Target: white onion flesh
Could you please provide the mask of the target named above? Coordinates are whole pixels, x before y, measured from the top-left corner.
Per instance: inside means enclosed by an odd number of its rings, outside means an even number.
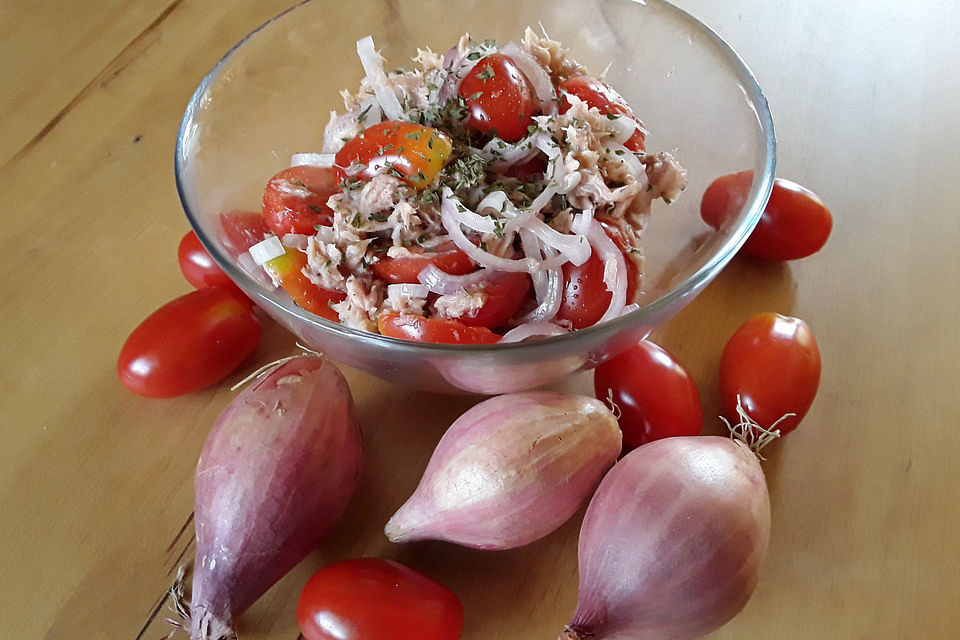
[[[298,153],[292,155],[290,167],[301,166],[308,166],[322,168],[332,168],[335,161],[335,153]]]
[[[532,218],[527,222],[527,226],[543,244],[556,250],[566,256],[568,260],[576,266],[584,264],[589,258],[592,252],[591,247],[585,236],[577,234],[565,234],[561,233],[538,218]]]
[[[545,337],[564,334],[569,332],[567,330],[555,324],[547,322],[530,322],[518,326],[510,330],[504,334],[500,342],[505,343],[519,342],[530,337]]]
[[[608,142],[605,146],[605,151],[608,158],[612,160],[617,161],[624,165],[627,171],[636,181],[640,181],[645,175],[645,170],[643,165],[634,153],[618,142]]]
[[[389,120],[401,120],[403,115],[403,110],[391,84],[388,80],[382,65],[382,60],[375,48],[374,41],[370,35],[357,41],[356,46],[357,52],[364,70],[384,113]]]
[[[387,290],[388,296],[391,298],[402,296],[417,298],[426,298],[430,292],[429,288],[421,284],[399,283],[401,284],[392,284],[388,285]]]
[[[606,125],[606,129],[612,133],[615,141],[619,143],[623,143],[630,139],[637,130],[642,128],[640,124],[634,119],[626,115],[619,115],[611,119],[608,115],[601,121]]]
[[[481,249],[472,243],[464,234],[458,221],[449,215],[451,208],[456,209],[452,204],[446,205],[450,200],[444,199],[441,208],[441,221],[450,238],[459,249],[480,265],[492,269],[515,272],[535,272],[540,268],[536,260],[528,259],[509,259],[495,256]]]
[[[545,284],[543,294],[536,308],[521,319],[525,322],[529,323],[548,322],[554,318],[558,312],[562,303],[563,283],[562,271],[555,267],[545,270]]]
[[[483,268],[469,274],[461,275],[454,275],[444,272],[432,264],[422,269],[418,275],[418,281],[431,292],[441,295],[451,295],[463,290],[468,290],[476,288],[487,282],[498,280],[505,272]]]
[[[538,100],[541,112],[546,115],[557,115],[556,93],[552,82],[548,73],[531,55],[524,51],[515,42],[510,42],[502,47],[501,53],[511,58],[530,83]]]
[[[610,304],[598,323],[616,318],[621,315],[626,304],[627,281],[628,277],[624,255],[595,218],[590,225],[587,236],[604,265],[604,282],[608,290],[612,293]]]
[[[305,252],[307,249],[310,236],[303,234],[285,234],[281,241],[284,246],[288,248],[297,249]]]
[[[266,262],[285,254],[286,250],[279,238],[273,235],[249,248],[249,252],[254,261],[258,265],[262,265]]]

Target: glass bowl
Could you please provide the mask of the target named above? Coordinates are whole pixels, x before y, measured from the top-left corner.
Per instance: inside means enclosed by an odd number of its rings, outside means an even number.
[[[775,138],[768,104],[749,68],[719,36],[682,10],[660,0],[566,0],[378,1],[364,3],[362,12],[353,0],[313,0],[298,5],[258,28],[230,50],[202,81],[185,112],[176,149],[176,179],[185,213],[202,243],[231,278],[267,313],[310,346],[339,361],[400,385],[432,390],[491,394],[535,388],[597,364],[642,338],[689,303],[730,260],[757,222],[771,190],[775,163]],[[404,66],[420,46],[446,52],[465,31],[480,39],[519,40],[526,26],[542,27],[595,75],[610,65],[605,79],[629,101],[650,132],[647,149],[671,151],[687,169],[689,186],[672,205],[655,202],[644,236],[645,267],[638,295],[639,309],[613,321],[559,336],[511,344],[467,347],[402,341],[342,326],[305,312],[280,291],[270,291],[244,272],[222,246],[218,213],[231,210],[258,210],[265,181],[289,164],[292,153],[319,151],[330,110],[342,110],[340,88],[356,89],[363,74],[354,41],[371,34],[390,66]],[[739,214],[718,231],[707,226],[699,216],[700,196],[714,177],[750,168],[755,174],[748,198]]]

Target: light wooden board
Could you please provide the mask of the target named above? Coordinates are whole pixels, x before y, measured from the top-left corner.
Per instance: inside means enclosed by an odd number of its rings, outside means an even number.
[[[960,224],[960,82],[953,68],[960,57],[960,10],[955,4],[812,0],[802,3],[688,0],[678,3],[721,33],[752,66],[771,103],[777,128],[779,173],[814,188],[832,208],[836,227],[827,248],[813,258],[781,266],[737,258],[696,301],[653,336],[689,368],[700,388],[706,415],[717,414],[716,368],[722,345],[739,324],[754,312],[769,310],[801,316],[811,324],[820,342],[825,370],[818,399],[799,430],[774,448],[765,465],[774,511],[771,549],[756,594],[740,616],[713,638],[954,638],[960,625],[960,464],[960,433],[953,408],[960,371]],[[115,358],[126,335],[149,311],[189,289],[178,272],[174,250],[186,227],[173,183],[172,154],[181,111],[205,71],[242,35],[290,4],[290,0],[161,0],[27,3],[0,1],[0,73],[6,90],[0,100],[0,487],[0,639],[110,638],[156,640],[166,634],[164,593],[178,564],[191,555],[192,470],[207,430],[231,397],[229,383],[176,400],[152,401],[128,394],[115,378]],[[312,572],[329,561],[363,554],[396,558],[431,574],[458,592],[468,613],[464,637],[554,638],[575,607],[578,516],[555,534],[523,550],[487,554],[439,544],[390,545],[379,530],[413,488],[439,434],[475,400],[411,392],[347,369],[365,430],[366,470],[358,497],[330,539],[254,606],[240,627],[244,640],[294,640],[296,594]],[[242,370],[290,352],[293,340],[275,325],[267,325],[263,343]],[[559,387],[588,393],[591,376],[579,375]]]

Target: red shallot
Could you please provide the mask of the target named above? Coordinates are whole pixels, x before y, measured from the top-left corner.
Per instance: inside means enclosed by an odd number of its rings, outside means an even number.
[[[703,636],[729,621],[743,608],[756,586],[758,573],[768,547],[770,528],[770,505],[765,479],[756,457],[742,441],[717,436],[671,437],[645,444],[624,457],[603,479],[585,514],[579,541],[579,599],[577,611],[560,640],[608,639],[627,640],[676,640]]]
[[[414,494],[388,522],[384,530],[391,541],[442,540],[480,549],[508,549],[522,546],[546,536],[568,519],[588,498],[604,472],[614,463],[621,449],[621,434],[614,416],[603,403],[593,398],[540,391],[503,395],[483,401],[459,417],[441,439]]]
[[[218,418],[204,445],[196,471],[195,494],[196,558],[191,608],[191,632],[193,640],[216,640],[232,637],[235,620],[316,546],[342,515],[355,488],[361,469],[362,443],[353,401],[344,376],[329,362],[321,357],[300,356],[289,359],[239,394]]]

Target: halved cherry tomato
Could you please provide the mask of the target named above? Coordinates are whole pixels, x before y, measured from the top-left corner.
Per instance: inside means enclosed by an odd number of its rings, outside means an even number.
[[[222,229],[221,239],[225,248],[233,257],[237,257],[259,242],[263,241],[269,230],[264,219],[262,212],[229,211],[220,214],[219,218]]]
[[[131,391],[139,395],[155,398],[173,397],[201,389],[220,381],[238,366],[256,347],[260,340],[261,326],[253,312],[250,301],[235,287],[214,286],[193,291],[168,303],[146,318],[128,337],[120,352],[117,368],[121,382]]]
[[[407,122],[387,121],[369,127],[344,145],[335,157],[335,168],[339,180],[345,180],[348,176],[362,180],[368,180],[379,174],[391,172],[418,190],[426,187],[437,175],[443,167],[452,150],[452,144],[448,136],[437,129]],[[349,169],[358,164],[364,167],[354,175]]]
[[[265,188],[263,200],[263,215],[268,227],[281,237],[287,233],[312,235],[315,231],[315,225],[330,225],[334,214],[326,204],[329,198],[339,190],[339,180],[333,169],[304,166],[297,166],[283,170],[270,179]]]
[[[564,93],[574,95],[586,103],[588,107],[597,108],[601,114],[610,114],[626,116],[640,124],[639,120],[625,99],[611,87],[599,80],[585,76],[577,76],[564,81],[558,86],[561,94],[560,114],[565,113],[571,106],[568,100],[563,97]],[[640,151],[644,149],[645,137],[642,129],[637,129],[631,137],[623,145],[633,151]]]
[[[578,267],[568,262],[563,265],[563,291],[561,305],[557,315],[558,319],[571,321],[574,330],[594,325],[603,316],[610,304],[612,296],[603,279],[604,266],[602,261],[594,252],[586,262]],[[604,229],[613,240],[624,255],[628,279],[627,288],[627,302],[630,303],[634,298],[639,277],[636,263],[627,254],[622,235],[611,225],[602,222]]]
[[[182,272],[186,280],[197,289],[218,285],[230,287],[238,287],[212,258],[206,250],[193,230],[184,235],[178,247],[178,261]]]
[[[611,396],[621,412],[619,422],[623,435],[624,452],[654,440],[667,437],[700,435],[703,423],[700,397],[695,383],[685,368],[663,349],[650,341],[644,340],[597,367],[594,374],[594,386],[596,397],[605,401]]]
[[[375,558],[363,558],[338,562],[322,568],[306,584],[300,596],[297,608],[298,623],[306,640],[458,640],[464,623],[463,607],[456,595],[446,587],[423,574],[397,562]]]
[[[455,319],[468,326],[486,327],[492,329],[502,326],[515,315],[524,301],[531,286],[531,277],[526,273],[501,273],[497,277],[484,282],[480,286],[468,289],[472,293],[478,291],[486,294],[487,298],[483,306]]]
[[[763,259],[783,261],[804,258],[820,250],[826,242],[832,230],[832,216],[822,201],[811,191],[791,181],[777,178],[774,183],[770,198],[759,222],[742,248],[743,252]],[[718,229],[728,220],[739,213],[745,204],[753,178],[753,172],[749,170],[719,177],[710,184],[704,194],[701,204],[701,216],[708,224]]]
[[[404,315],[392,313],[381,314],[378,320],[378,327],[381,334],[390,337],[421,342],[453,344],[489,344],[498,342],[501,337],[484,327],[470,326],[455,320],[439,318],[428,318],[416,315]]]
[[[461,83],[459,93],[464,100],[469,113],[466,126],[482,133],[491,133],[508,142],[518,141],[526,135],[529,126],[533,124],[534,107],[531,89],[527,80],[510,57],[500,54],[492,54],[478,61]]]
[[[821,370],[821,361],[818,346],[809,326],[802,320],[773,313],[762,313],[749,318],[732,336],[722,352],[719,374],[720,391],[724,416],[733,422],[738,422],[737,405],[738,397],[748,416],[764,428],[769,428],[785,414],[792,413],[797,415],[783,419],[777,426],[782,435],[794,430],[811,406],[818,388]]]
[[[378,277],[392,284],[407,283],[413,284],[419,282],[418,275],[427,265],[433,265],[442,271],[451,275],[464,275],[472,272],[477,269],[477,264],[465,253],[451,242],[440,245],[434,252],[418,252],[417,255],[392,258],[384,255],[372,265],[372,269]]]
[[[343,301],[346,297],[345,293],[322,288],[310,281],[303,272],[303,268],[307,265],[307,259],[304,253],[295,249],[287,248],[285,254],[267,261],[263,264],[263,268],[274,275],[280,282],[281,286],[294,300],[301,307],[310,312],[335,322],[339,321],[339,315],[331,308],[329,304]]]

